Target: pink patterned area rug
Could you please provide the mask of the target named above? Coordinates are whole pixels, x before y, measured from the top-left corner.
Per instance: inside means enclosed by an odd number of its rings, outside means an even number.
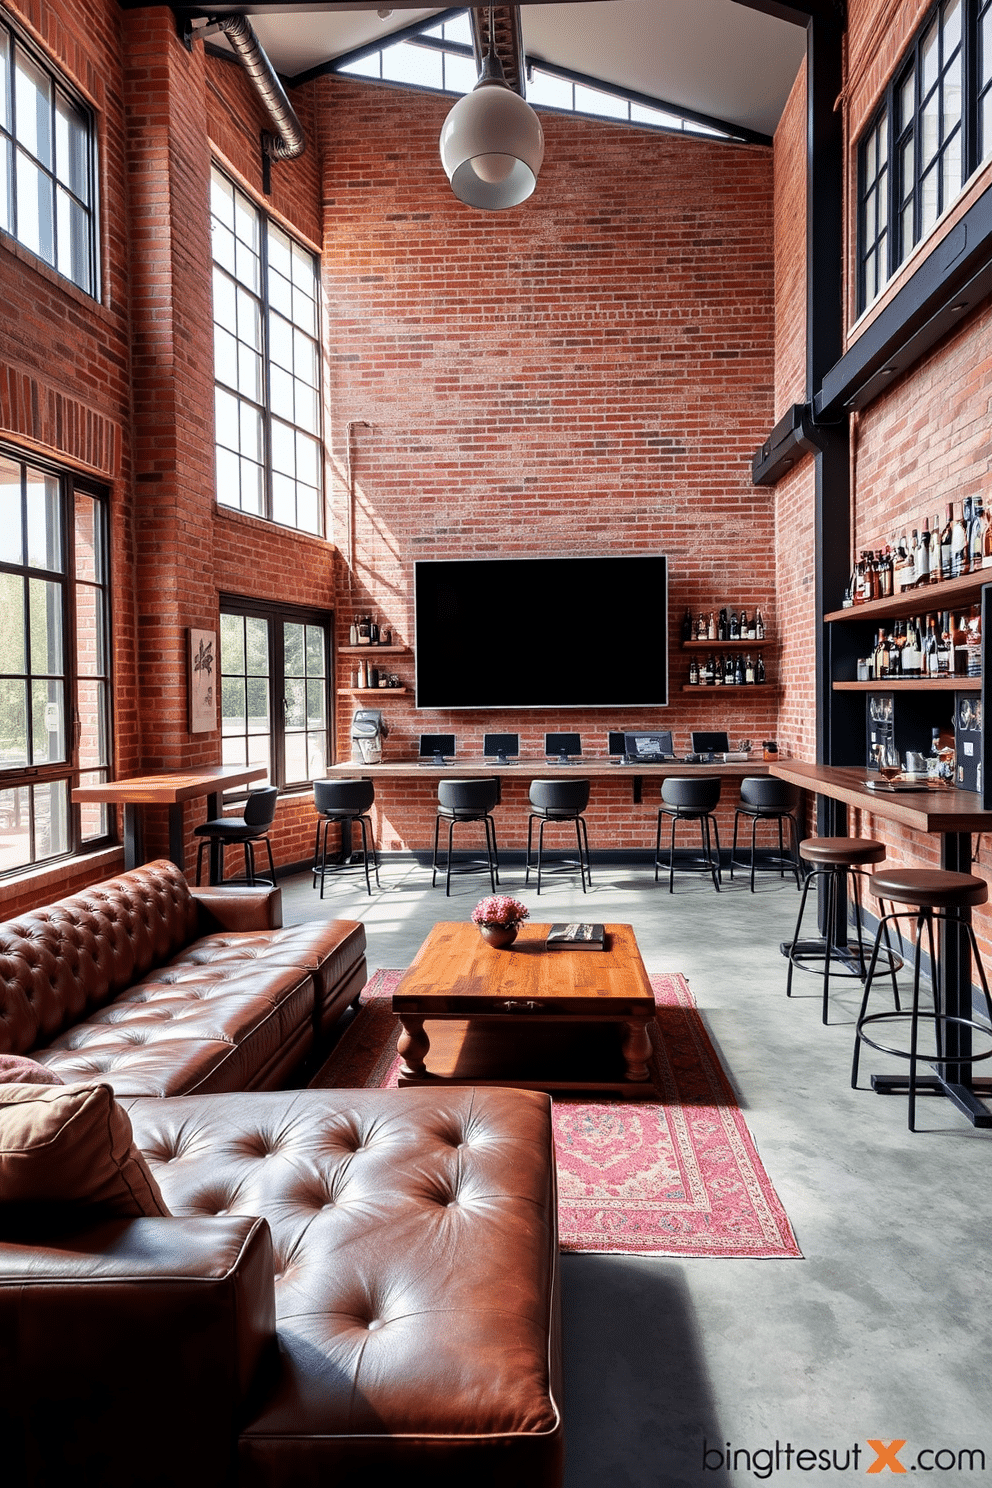
[[[792,1227],[767,1175],[684,977],[673,973],[652,975],[658,1022],[651,1030],[653,1047],[652,1074],[659,1100],[633,1101],[621,1098],[554,1095],[554,1121],[559,1187],[559,1224],[562,1250],[664,1256],[743,1258],[802,1258]],[[396,1046],[399,1025],[389,1002],[402,972],[378,970],[362,993],[362,1008],[313,1083],[338,1088],[396,1086],[400,1062]]]

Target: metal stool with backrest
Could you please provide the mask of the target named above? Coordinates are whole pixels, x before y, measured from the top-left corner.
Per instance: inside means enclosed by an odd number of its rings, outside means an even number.
[[[472,860],[460,865],[454,872],[475,872],[484,867],[488,868],[493,894],[499,882],[499,865],[494,820],[491,813],[499,798],[499,782],[494,778],[439,781],[437,790],[438,800],[435,828],[432,867],[432,886],[436,885],[440,828],[443,820],[448,822],[448,843],[445,870],[445,893],[449,896],[452,870],[453,831],[455,824],[482,821],[485,829],[486,857]]]
[[[669,875],[669,893],[674,892],[674,858],[676,826],[679,821],[698,821],[700,829],[701,857],[680,865],[688,870],[706,873],[712,877],[714,887],[719,893],[721,881],[720,846],[717,821],[714,812],[720,798],[721,782],[719,777],[704,776],[700,777],[670,777],[663,780],[661,787],[661,805],[658,812],[654,867],[656,884],[660,867],[667,867]],[[665,817],[672,821],[667,863],[661,862],[661,842],[662,824]]]
[[[947,1046],[946,1032],[955,1029],[955,1041],[963,1031],[972,1031],[992,1040],[990,1028],[963,1014],[948,1014],[943,1004],[940,969],[934,933],[934,921],[941,923],[943,935],[965,933],[978,971],[987,1019],[992,1025],[992,1000],[971,922],[971,907],[988,902],[989,890],[985,880],[968,874],[938,870],[894,868],[877,871],[869,880],[870,891],[876,899],[910,907],[916,916],[912,1005],[909,1011],[900,1009],[868,1014],[867,1010],[884,927],[901,912],[897,909],[880,918],[857,1022],[851,1080],[852,1087],[857,1088],[860,1044],[909,1061],[908,1094],[908,1127],[914,1132],[918,1065],[921,1060],[935,1069],[941,1065],[971,1064],[992,1057],[992,1046],[978,1053]],[[932,969],[933,1007],[920,1008],[922,935],[926,928]],[[871,1036],[891,1023],[909,1024],[909,1048],[888,1045]],[[934,1049],[919,1053],[920,1022],[932,1025]]]
[[[530,872],[535,868],[537,873],[537,893],[540,894],[542,873],[570,872],[578,868],[583,894],[591,880],[587,828],[582,814],[588,804],[591,784],[588,779],[532,780],[529,793],[531,812],[529,816],[525,876],[525,883],[529,883]],[[578,858],[559,861],[551,868],[545,867],[543,861],[544,832],[548,823],[563,823],[574,822],[576,835]],[[533,855],[532,837],[534,821],[540,822],[536,861]]]
[[[741,783],[740,800],[735,810],[733,843],[730,860],[730,876],[733,880],[735,867],[750,867],[750,891],[754,892],[756,862],[756,832],[759,821],[776,821],[778,826],[778,855],[771,858],[761,867],[779,871],[783,877],[787,868],[795,874],[797,890],[802,887],[802,873],[798,852],[799,832],[796,814],[801,796],[797,786],[770,776],[744,777]],[[751,845],[749,866],[738,860],[737,853],[739,820],[742,816],[751,822]],[[790,851],[786,854],[782,824],[788,820],[790,833]]]
[[[377,888],[379,885],[379,872],[372,821],[368,813],[374,801],[375,794],[373,781],[358,778],[354,779],[318,780],[314,782],[314,803],[319,816],[316,833],[312,871],[313,884],[320,883],[320,898],[324,897],[325,877],[357,866],[363,866],[368,893],[371,897],[370,860],[374,870]],[[330,828],[337,823],[343,830],[355,822],[359,823],[362,836],[362,855],[360,863],[355,863],[351,853],[346,861],[327,864],[327,839]]]
[[[245,879],[250,886],[260,882],[276,885],[276,873],[268,832],[274,818],[279,791],[277,787],[267,786],[252,792],[247,796],[242,817],[224,817],[212,820],[194,829],[194,835],[200,839],[197,852],[196,881],[199,886],[201,879],[202,856],[205,849],[216,845],[219,850],[218,883],[224,883],[224,847],[233,844],[244,845]],[[267,848],[270,878],[257,879],[255,872],[254,842],[263,840]]]
[[[812,972],[822,969],[822,1023],[828,1024],[829,989],[831,972],[836,976],[865,980],[867,973],[867,954],[870,950],[864,940],[860,879],[866,877],[865,866],[882,862],[886,854],[885,844],[872,839],[851,837],[815,837],[804,840],[799,847],[800,858],[807,866],[793,941],[787,946],[788,966],[786,993],[792,997],[793,969]],[[810,888],[821,883],[824,887],[823,906],[824,940],[801,943],[801,929]],[[896,1009],[900,1007],[896,973],[902,962],[893,950],[886,926],[883,956],[891,974]],[[851,885],[855,916],[855,938],[836,943],[837,925],[846,924],[849,880]]]

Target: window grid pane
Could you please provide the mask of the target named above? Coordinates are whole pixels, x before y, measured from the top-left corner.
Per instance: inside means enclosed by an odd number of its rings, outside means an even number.
[[[982,0],[978,7],[976,48],[977,54],[978,131],[977,158],[979,162],[984,161],[992,152],[992,0]]]
[[[31,251],[94,298],[97,292],[97,251],[95,189],[95,128],[89,111],[66,92],[44,62],[0,20],[0,225]]]
[[[318,335],[319,278],[316,259],[255,208],[254,204],[215,169],[212,184],[212,211],[217,471],[217,502],[319,535],[322,529],[321,467],[306,453],[298,460],[297,436],[311,436],[319,451],[321,362]]]

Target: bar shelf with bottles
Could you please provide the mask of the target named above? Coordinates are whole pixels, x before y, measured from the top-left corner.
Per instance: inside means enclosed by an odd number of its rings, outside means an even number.
[[[767,646],[770,642],[760,609],[755,609],[751,616],[746,609],[737,610],[724,607],[718,611],[700,612],[696,618],[687,607],[682,624],[682,649],[691,653],[702,653],[698,658],[693,654],[690,660],[688,681],[682,685],[682,691],[697,694],[702,691],[747,690],[755,686],[769,687],[763,653],[756,648]]]

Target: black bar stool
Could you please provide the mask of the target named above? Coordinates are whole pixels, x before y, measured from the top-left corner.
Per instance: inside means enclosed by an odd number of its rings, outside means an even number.
[[[669,777],[662,781],[661,792],[662,803],[658,811],[654,871],[657,884],[660,867],[667,867],[669,874],[669,893],[674,892],[674,858],[676,825],[680,820],[698,821],[700,829],[701,856],[682,865],[686,870],[707,873],[712,877],[714,887],[719,893],[721,884],[720,848],[717,821],[714,812],[720,798],[721,786],[720,777]],[[667,817],[672,821],[667,865],[661,861],[661,844],[662,822]]]
[[[730,862],[730,876],[733,881],[735,867],[748,866],[738,860],[737,853],[739,820],[742,816],[751,821],[750,890],[754,893],[755,871],[756,831],[759,820],[777,821],[778,826],[778,855],[770,860],[766,866],[773,870],[777,869],[784,878],[786,867],[795,874],[797,890],[802,886],[802,873],[798,853],[799,830],[796,815],[799,806],[800,794],[798,787],[788,782],[769,777],[745,777],[741,783],[740,801],[735,810],[733,843]],[[786,854],[783,838],[783,821],[789,821],[790,849]]]
[[[794,937],[788,948],[787,996],[792,996],[793,969],[812,972],[823,968],[822,1023],[828,1024],[828,1006],[831,969],[838,976],[864,981],[867,974],[866,947],[864,939],[860,883],[865,865],[882,862],[886,854],[885,844],[872,839],[848,837],[807,838],[799,846],[799,856],[809,867],[804,881]],[[800,934],[809,890],[819,880],[824,880],[826,933],[822,947],[817,941],[813,948],[800,946]],[[835,944],[835,931],[840,914],[847,915],[847,891],[850,878],[855,913],[855,939],[840,948]],[[903,961],[892,950],[887,925],[885,929],[886,947],[881,953],[886,959],[891,974],[896,1009],[901,1008],[895,974]]]
[[[276,786],[266,786],[252,792],[247,796],[242,817],[219,817],[194,829],[194,835],[199,838],[196,869],[196,883],[200,885],[203,851],[215,843],[219,849],[218,883],[224,884],[224,849],[227,844],[243,844],[246,883],[253,886],[258,883],[276,884],[276,875],[270,839],[268,833],[274,819],[279,791]],[[264,840],[267,849],[270,877],[259,879],[255,871],[254,842]]]
[[[442,819],[448,822],[448,844],[446,865],[445,892],[449,897],[452,866],[453,829],[456,822],[484,822],[486,843],[486,857],[469,861],[453,871],[460,872],[477,871],[484,866],[488,867],[493,894],[499,882],[499,865],[494,821],[491,813],[498,800],[499,784],[495,778],[464,780],[443,780],[438,783],[438,805],[435,823],[434,846],[432,865],[432,887],[437,883],[439,835]]]
[[[551,780],[534,780],[530,785],[529,798],[532,810],[529,816],[525,877],[525,883],[529,883],[529,873],[536,867],[538,896],[541,888],[542,868],[545,873],[569,872],[578,868],[583,894],[591,883],[587,829],[582,813],[588,804],[591,784],[588,779]],[[549,822],[571,822],[575,824],[578,857],[557,863],[551,868],[543,867],[543,847],[545,827]],[[533,856],[532,835],[535,820],[540,822],[536,861]]]
[[[988,902],[988,886],[983,879],[968,874],[938,870],[893,868],[879,871],[869,878],[869,890],[875,898],[909,906],[916,914],[912,1008],[908,1011],[867,1012],[884,926],[900,912],[896,910],[880,918],[857,1024],[851,1078],[852,1088],[857,1088],[860,1044],[909,1061],[908,1098],[908,1128],[914,1132],[919,1059],[935,1069],[942,1064],[970,1064],[992,1057],[992,1043],[987,1051],[966,1054],[944,1048],[947,1028],[970,1029],[990,1039],[992,1031],[968,1015],[947,1013],[944,1008],[933,922],[943,922],[943,935],[966,931],[984,997],[987,1015],[992,1025],[992,1000],[971,922],[971,907]],[[933,1007],[920,1008],[921,943],[924,926],[927,932],[933,976]],[[909,1024],[909,1047],[892,1047],[871,1036],[895,1021]],[[921,1019],[933,1027],[934,1052],[920,1055],[918,1034]]]
[[[368,813],[374,801],[374,782],[364,779],[314,781],[314,803],[319,816],[316,835],[312,870],[313,884],[320,883],[320,899],[324,897],[326,875],[344,871],[355,866],[363,866],[368,893],[371,897],[370,860],[375,873],[376,885],[380,886],[377,856],[375,851],[373,826]],[[343,826],[354,822],[360,823],[362,838],[362,855],[360,865],[353,862],[351,857],[340,863],[327,864],[327,838],[330,827],[335,824]]]

